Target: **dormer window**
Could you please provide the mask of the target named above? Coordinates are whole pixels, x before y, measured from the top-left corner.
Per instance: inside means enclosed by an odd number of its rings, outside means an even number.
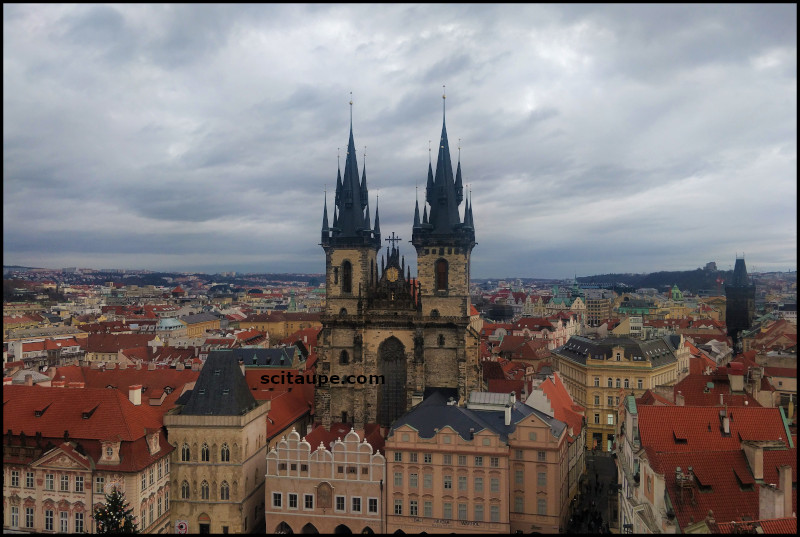
[[[113,448],[111,447],[107,447],[106,450],[106,456],[107,458],[111,458],[113,455]]]

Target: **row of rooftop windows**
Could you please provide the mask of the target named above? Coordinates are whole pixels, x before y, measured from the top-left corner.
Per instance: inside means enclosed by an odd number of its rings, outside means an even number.
[[[474,456],[472,464],[476,467],[483,467],[486,457],[482,456]],[[453,454],[442,454],[442,464],[448,466],[453,464]],[[489,467],[496,468],[500,467],[500,457],[488,457]],[[419,463],[419,453],[415,452],[409,452],[408,462],[415,463]],[[467,466],[467,455],[457,455],[457,466]],[[432,464],[433,458],[433,453],[423,453],[423,464]],[[537,460],[543,462],[547,460],[547,455],[545,451],[537,451]],[[403,462],[403,452],[396,451],[394,454],[394,462]],[[520,460],[524,459],[524,451],[517,449],[514,453],[515,458]],[[536,439],[535,433],[531,433],[531,441]]]

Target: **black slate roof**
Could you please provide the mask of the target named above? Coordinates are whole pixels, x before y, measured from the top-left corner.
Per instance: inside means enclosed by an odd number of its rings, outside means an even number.
[[[251,393],[240,368],[238,361],[230,351],[211,351],[180,414],[189,415],[212,415],[219,416],[242,415],[254,408],[257,404]]]
[[[235,361],[242,361],[246,367],[291,367],[298,350],[295,346],[286,346],[288,347],[268,348],[237,348],[224,351],[233,355]]]
[[[488,429],[499,435],[503,441],[507,441],[509,434],[513,433],[518,422],[533,414],[549,424],[555,437],[560,436],[567,425],[523,403],[516,402],[513,406],[511,412],[511,425],[505,426],[505,410],[473,410],[456,405],[448,405],[447,397],[441,392],[435,392],[425,399],[418,405],[395,421],[391,428],[390,437],[398,427],[406,424],[418,431],[419,436],[425,438],[432,438],[436,433],[436,429],[440,430],[446,426],[451,426],[464,440],[471,440],[471,428],[473,433]]]
[[[582,365],[586,365],[586,361],[589,356],[595,357],[600,356],[607,361],[613,359],[612,347],[623,346],[625,355],[635,361],[640,361],[650,360],[654,368],[662,366],[677,361],[673,348],[674,341],[670,340],[671,335],[658,339],[645,341],[620,337],[613,337],[594,340],[579,336],[572,336],[565,345],[555,349],[552,353]]]

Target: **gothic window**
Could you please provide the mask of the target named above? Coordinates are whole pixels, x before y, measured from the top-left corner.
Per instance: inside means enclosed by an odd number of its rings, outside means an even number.
[[[230,490],[227,482],[225,481],[224,480],[220,488],[220,499],[223,500],[229,500],[230,498]]]
[[[435,267],[435,271],[436,285],[435,287],[437,291],[442,291],[447,290],[448,286],[448,265],[447,261],[443,259],[439,259],[436,263]]]
[[[209,498],[209,486],[208,482],[204,480],[201,484],[201,499],[208,500]]]
[[[210,458],[210,452],[207,444],[205,442],[202,446],[201,451],[201,461],[205,462],[209,462]]]
[[[349,364],[349,355],[346,350],[342,350],[340,354],[339,361],[340,364],[345,365]]]
[[[342,293],[352,293],[352,264],[348,261],[344,261],[342,265]]]
[[[378,374],[387,380],[384,384],[378,386],[378,423],[387,426],[406,412],[407,404],[406,390],[407,372],[405,349],[402,343],[396,337],[390,337],[381,344],[378,349]]]
[[[190,449],[188,444],[184,443],[182,446],[181,455],[181,460],[185,462],[190,460]]]
[[[190,490],[189,485],[187,481],[183,481],[181,485],[181,498],[184,499],[189,499],[190,495]]]
[[[230,452],[229,448],[227,444],[223,444],[220,451],[220,461],[223,462],[229,462],[230,460]]]

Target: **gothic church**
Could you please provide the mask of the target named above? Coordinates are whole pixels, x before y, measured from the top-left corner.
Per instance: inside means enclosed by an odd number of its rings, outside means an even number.
[[[357,430],[367,423],[378,423],[386,428],[432,390],[445,390],[458,400],[479,387],[478,353],[468,352],[467,333],[470,317],[470,256],[475,243],[471,201],[467,199],[461,216],[459,210],[464,198],[460,158],[454,178],[444,116],[435,174],[429,161],[424,207],[421,219],[418,203],[415,207],[411,241],[417,253],[417,278],[412,278],[410,268],[399,254],[394,233],[386,240],[390,243],[380,261],[377,256],[382,247],[378,206],[371,226],[366,173],[364,168],[359,178],[351,118],[350,132],[344,172],[338,171],[332,222],[330,226],[326,199],[320,240],[326,256],[326,306],[323,313],[317,373],[327,375],[382,375],[384,384],[328,384],[316,388],[316,419],[329,428],[332,422],[352,423]]]

